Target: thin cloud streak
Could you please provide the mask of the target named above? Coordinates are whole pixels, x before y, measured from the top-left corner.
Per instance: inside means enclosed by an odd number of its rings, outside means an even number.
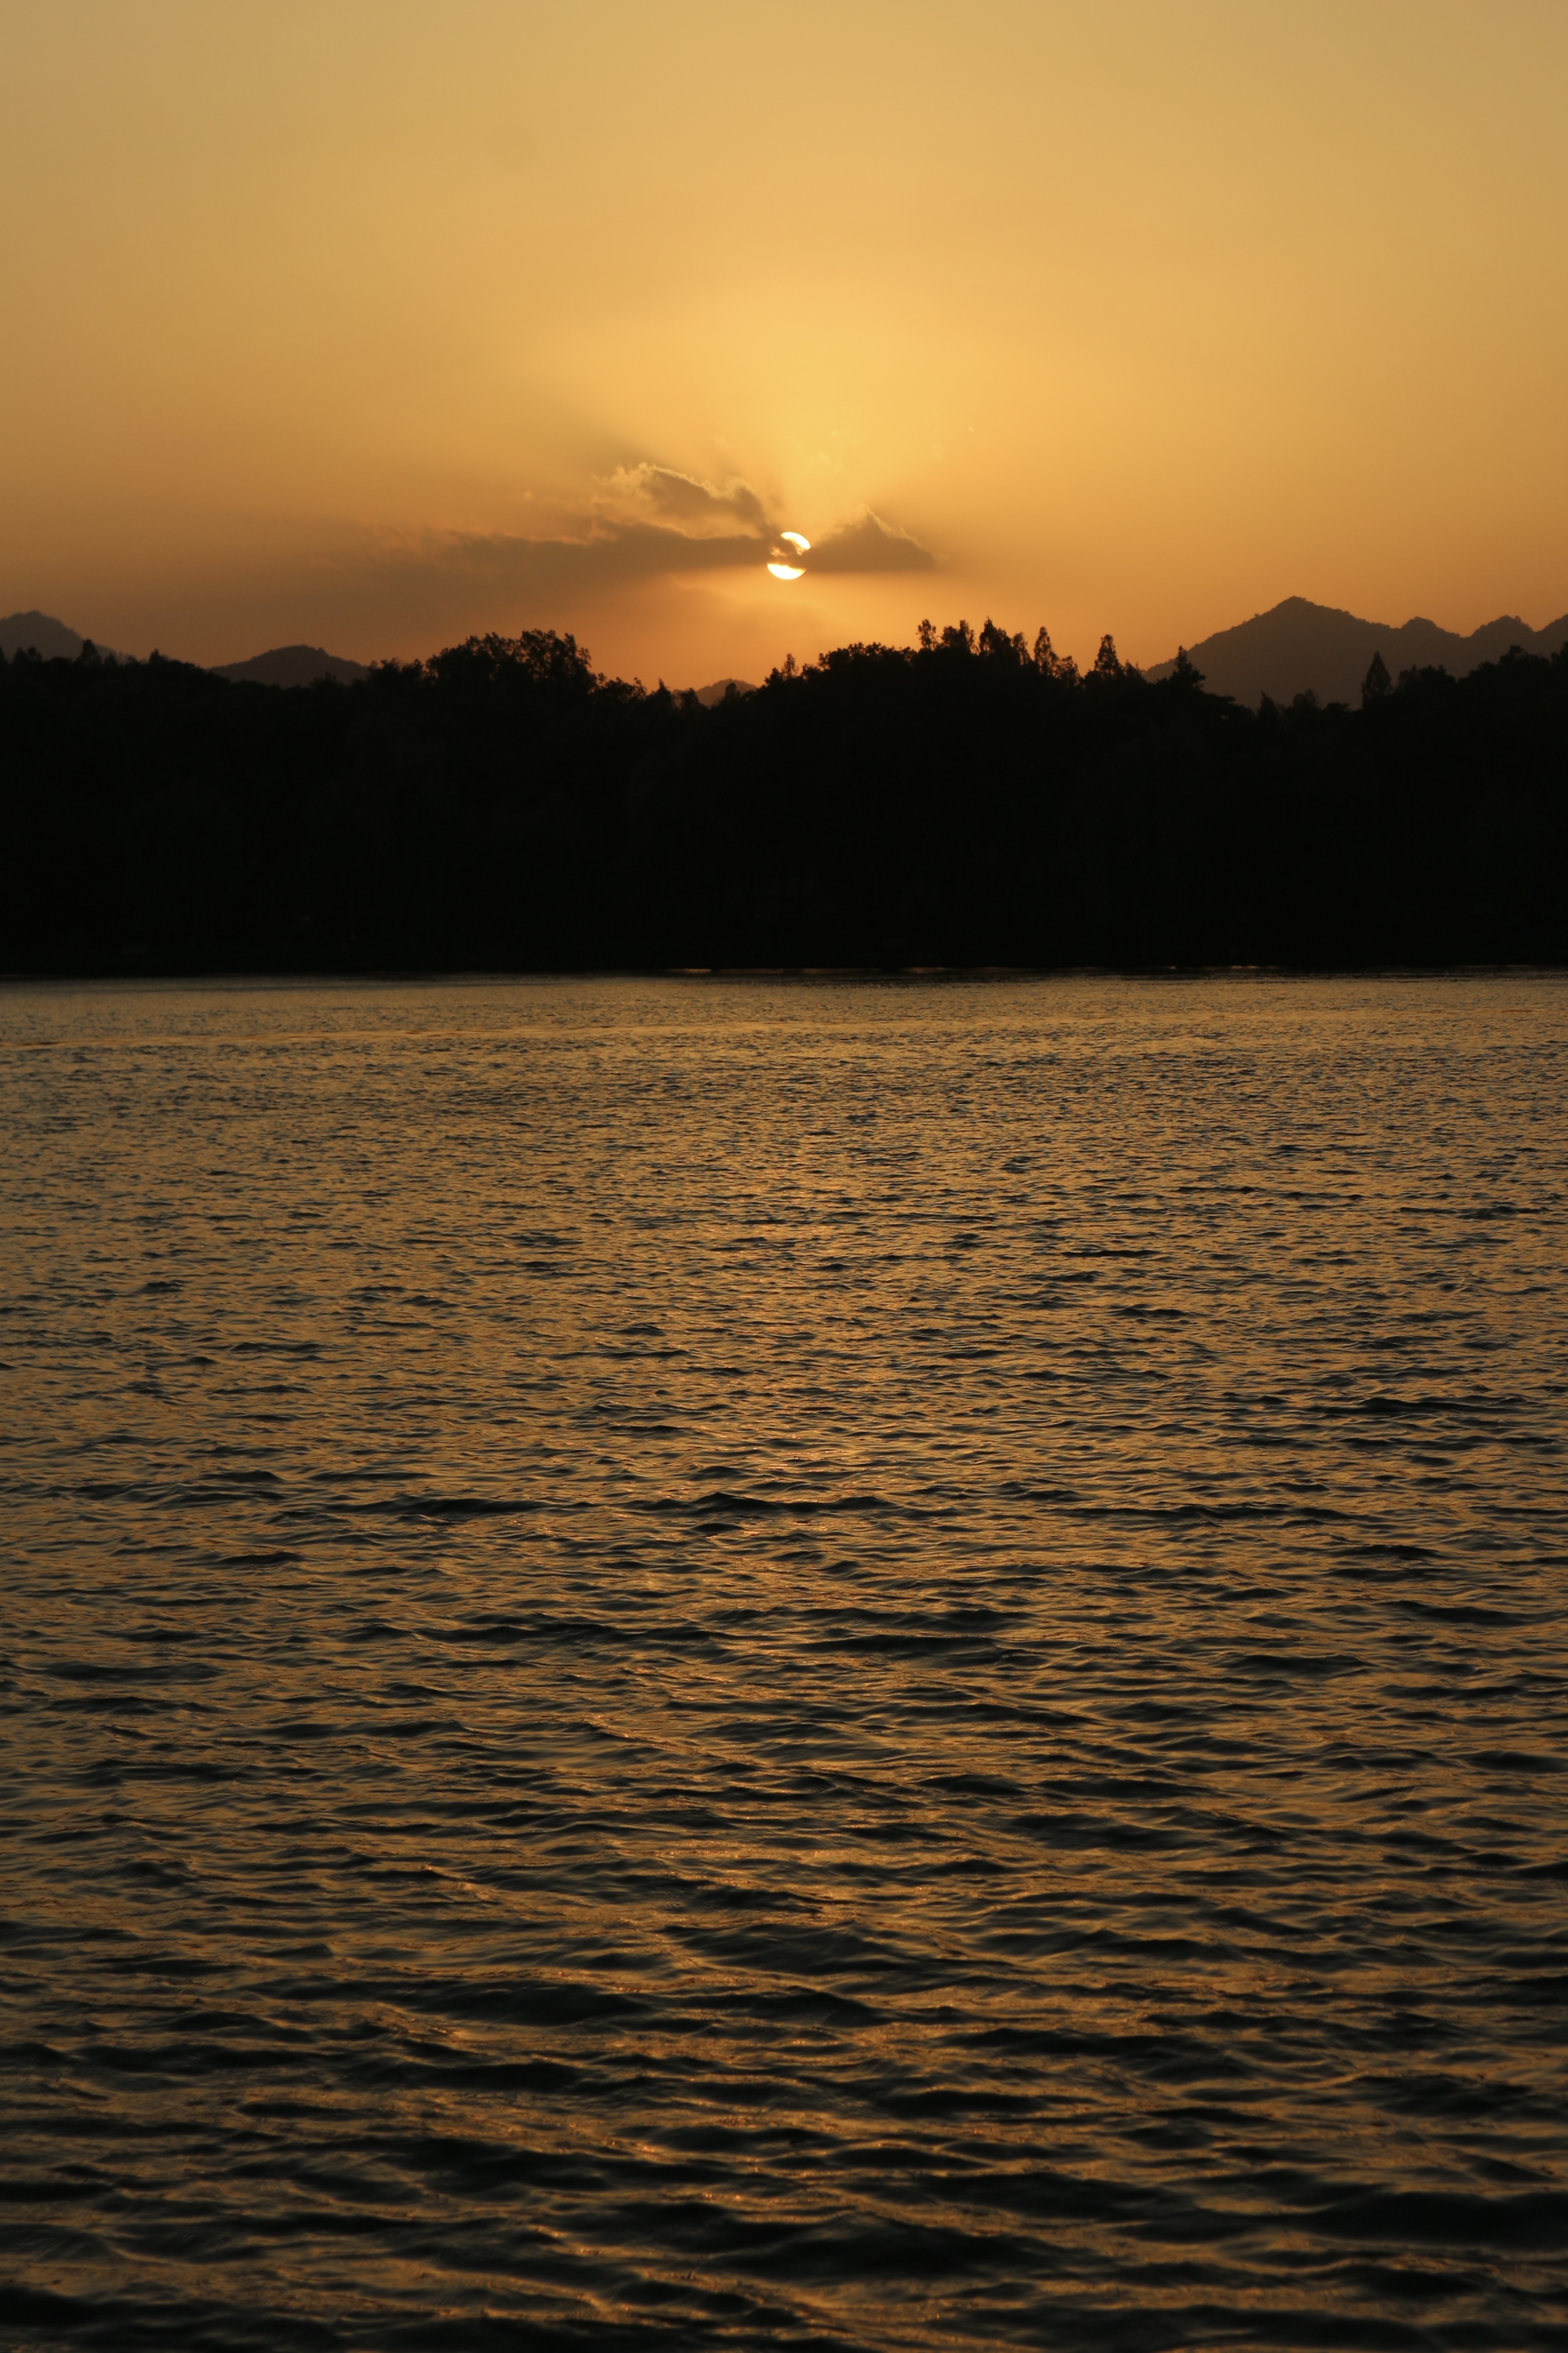
[[[672,575],[752,565],[763,561],[772,538],[766,533],[692,534],[655,523],[598,523],[580,536],[536,537],[508,533],[426,533],[412,540],[385,546],[377,567],[400,581],[424,576],[434,584],[480,583],[505,596],[579,595]]]

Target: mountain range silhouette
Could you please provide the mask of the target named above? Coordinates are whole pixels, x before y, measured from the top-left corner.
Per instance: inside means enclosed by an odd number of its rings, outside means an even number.
[[[56,618],[36,610],[14,613],[0,619],[0,654],[10,659],[19,650],[33,650],[45,659],[79,658],[85,641],[78,633]],[[112,649],[99,644],[95,649],[107,656]]]
[[[1551,655],[1568,640],[1568,613],[1537,631],[1516,616],[1503,616],[1463,636],[1420,617],[1395,627],[1293,596],[1248,620],[1216,633],[1186,649],[1210,691],[1255,707],[1264,694],[1284,704],[1308,691],[1325,702],[1355,702],[1373,656],[1379,654],[1394,679],[1405,670],[1441,667],[1458,677],[1505,655],[1514,645],[1531,654]],[[366,666],[304,644],[272,649],[247,659],[214,667],[215,676],[291,689],[324,678],[349,684],[367,677]],[[45,659],[76,659],[82,650],[83,638],[58,620],[36,610],[0,617],[0,653],[10,659],[19,648],[34,648]],[[746,681],[721,680],[697,691],[704,705],[720,702],[731,682],[742,694],[753,691]],[[1174,659],[1155,665],[1145,674],[1155,682],[1173,674]]]
[[[1380,654],[1394,679],[1405,670],[1442,667],[1458,677],[1503,657],[1516,645],[1530,654],[1551,655],[1568,639],[1568,614],[1537,632],[1517,617],[1504,616],[1462,636],[1426,619],[1416,617],[1397,627],[1369,621],[1342,610],[1291,596],[1267,611],[1186,649],[1210,691],[1255,707],[1265,693],[1281,704],[1310,691],[1322,702],[1355,702],[1373,656]],[[1173,673],[1174,660],[1153,666],[1145,675],[1156,681]]]
[[[242,661],[215,666],[212,674],[234,681],[289,688],[308,685],[324,678],[349,685],[368,676],[368,667],[309,645],[298,644],[271,649]]]
[[[244,660],[213,666],[211,674],[229,680],[285,688],[306,686],[324,678],[350,685],[369,676],[368,667],[320,648],[299,644],[273,649]],[[0,617],[0,655],[11,659],[18,649],[37,651],[44,659],[78,659],[86,641],[78,632],[54,617],[34,609]],[[725,677],[696,691],[699,702],[708,708],[721,702],[731,686],[742,696],[757,691],[752,682]],[[107,658],[112,649],[99,644],[94,649]]]

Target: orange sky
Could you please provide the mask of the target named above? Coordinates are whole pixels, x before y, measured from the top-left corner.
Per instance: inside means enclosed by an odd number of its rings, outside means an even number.
[[[217,661],[300,638],[355,656],[423,653],[478,628],[572,627],[605,668],[683,683],[766,668],[855,636],[909,640],[921,614],[1049,628],[1082,659],[1105,628],[1145,662],[1295,593],[1398,623],[1417,611],[1459,629],[1510,610],[1537,626],[1568,609],[1568,16],[1561,0],[1119,0],[1115,7],[1024,0],[835,0],[835,5],[500,0],[0,0],[5,367],[0,370],[0,612],[37,606],[123,649]],[[763,568],[776,530],[807,533],[821,567],[787,585]]]

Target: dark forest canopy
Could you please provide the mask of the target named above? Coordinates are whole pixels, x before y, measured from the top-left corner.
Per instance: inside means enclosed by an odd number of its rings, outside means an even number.
[[[1373,667],[1359,706],[1244,707],[1207,692],[1190,661],[1155,684],[1120,662],[1109,638],[1087,675],[1037,641],[958,624],[905,649],[852,644],[714,706],[601,677],[570,635],[475,638],[423,663],[384,662],[362,681],[291,690],[234,681],[171,661],[0,660],[0,970],[81,974],[794,965],[1263,964],[1303,967],[1496,961],[1568,962],[1568,658],[1513,654],[1462,678]]]

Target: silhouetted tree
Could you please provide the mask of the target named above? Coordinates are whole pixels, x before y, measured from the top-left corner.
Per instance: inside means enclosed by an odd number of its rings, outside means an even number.
[[[1362,686],[1361,699],[1363,707],[1381,701],[1391,693],[1394,685],[1391,675],[1380,651],[1375,650]]]
[[[772,672],[765,691],[718,703],[604,678],[573,638],[546,631],[472,638],[424,662],[383,662],[360,682],[286,690],[218,679],[183,663],[45,660],[21,652],[0,670],[0,971],[557,968],[682,964],[1568,962],[1568,659],[1515,655],[1461,678],[1418,671],[1365,712],[1302,697],[1253,712],[1208,692],[1187,655],[1152,686],[1106,641],[1088,680],[1038,632],[1033,649],[990,621],[921,628],[918,649],[857,643]]]
[[[980,632],[978,649],[982,655],[1014,667],[1020,667],[1028,660],[1027,644],[1021,633],[1010,636],[988,617]]]

